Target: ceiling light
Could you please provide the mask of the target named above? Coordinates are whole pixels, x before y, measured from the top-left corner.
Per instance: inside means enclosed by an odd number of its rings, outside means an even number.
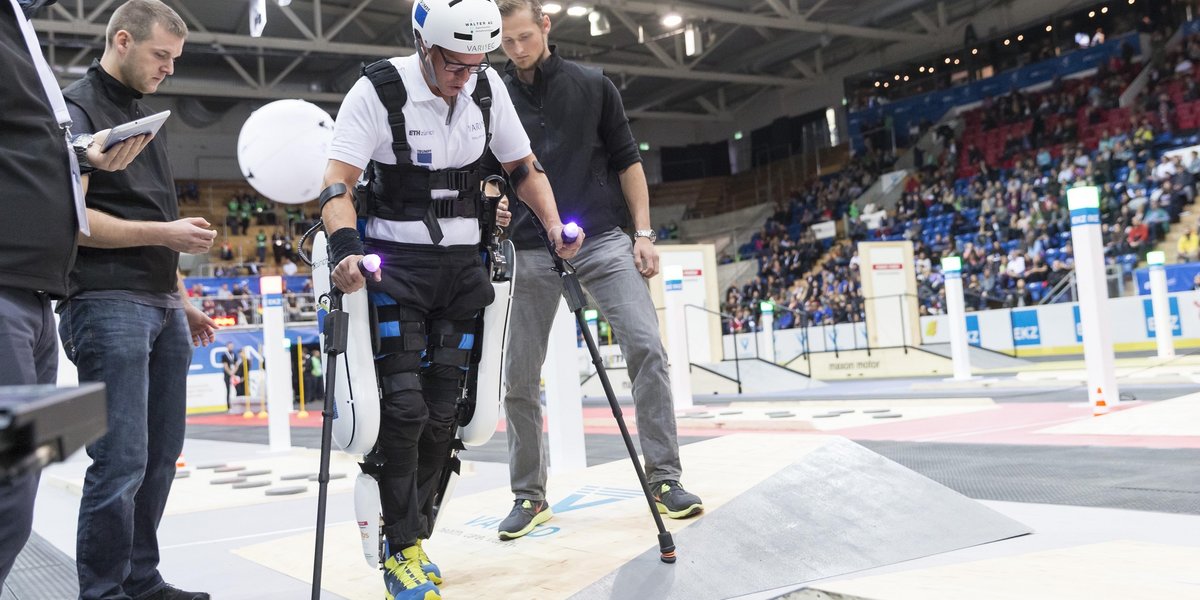
[[[1131,5],[1135,4],[1135,0],[1128,0],[1128,4]]]
[[[923,73],[926,71],[926,67],[924,66],[919,67],[919,73]]]
[[[900,80],[901,76],[898,74],[897,73],[894,77],[895,80],[898,81]]]
[[[934,67],[930,66],[928,70],[929,73],[933,73],[934,71]]]
[[[286,7],[290,5],[292,0],[276,0],[279,7]]]
[[[611,25],[605,14],[598,10],[593,10],[588,16],[590,27],[590,33],[593,37],[605,35],[611,33]]]
[[[1053,26],[1051,25],[1047,25],[1045,29],[1046,32],[1050,32],[1053,30]]]
[[[692,57],[702,53],[704,51],[703,34],[702,30],[695,23],[690,23],[685,27],[684,38],[684,47],[686,56]]]
[[[587,15],[590,11],[589,7],[581,4],[573,4],[567,8],[566,12],[568,16],[577,17],[581,17]]]
[[[1106,6],[1104,7],[1102,7],[1100,12],[1103,14],[1107,14],[1108,10],[1108,7]]]
[[[249,3],[249,32],[252,37],[260,37],[264,31],[267,21],[267,7],[266,0],[251,0]]]
[[[902,80],[906,82],[910,80],[909,76],[905,75]]]
[[[875,87],[881,87],[881,83],[880,81],[876,81],[874,84]]]
[[[972,55],[976,55],[978,54],[978,50],[977,48],[973,48],[971,52]]]
[[[665,27],[671,28],[679,26],[683,20],[682,16],[677,13],[672,12],[664,15],[661,19],[661,24]]]
[[[883,86],[884,88],[888,88],[890,86],[890,82],[884,82]]]
[[[1016,39],[1017,39],[1018,42],[1025,40],[1023,34],[1019,34]]]
[[[960,60],[956,58],[955,60],[954,58],[953,64],[958,65],[960,64]]]
[[[1089,18],[1095,18],[1096,14],[1096,11],[1093,10],[1088,13]]]
[[[946,58],[945,59],[945,64],[949,64],[951,63],[951,59],[952,58],[948,57]]]
[[[735,140],[739,140],[743,139],[744,136],[742,131],[736,131],[733,136],[734,141]],[[878,86],[878,81],[877,84]]]
[[[1005,39],[1003,43],[1004,43],[1005,46],[1009,46],[1011,44],[1011,40],[1009,39]]]
[[[544,4],[542,8],[543,13],[552,15],[560,13],[563,9],[562,5],[556,2],[549,2]]]

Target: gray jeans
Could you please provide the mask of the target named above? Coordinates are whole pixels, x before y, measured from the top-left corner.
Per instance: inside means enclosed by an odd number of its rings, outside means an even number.
[[[634,267],[631,239],[618,229],[587,237],[579,254],[571,261],[581,281],[615,331],[628,366],[636,412],[636,422],[649,483],[681,478],[676,424],[668,377],[666,355],[659,336],[657,315],[645,280]],[[516,259],[517,271],[506,364],[507,389],[505,399],[512,490],[517,499],[545,500],[547,475],[546,449],[543,442],[539,382],[552,323],[563,287],[547,249],[519,250]]]
[[[0,386],[17,385],[54,384],[56,380],[58,353],[55,325],[48,296],[37,292],[9,287],[0,287]],[[10,480],[0,480],[0,537],[0,589],[31,532],[34,501],[39,479],[39,471],[33,470]]]

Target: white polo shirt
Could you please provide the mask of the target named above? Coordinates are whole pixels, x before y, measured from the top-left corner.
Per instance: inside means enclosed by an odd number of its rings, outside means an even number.
[[[485,134],[481,110],[471,98],[478,75],[472,76],[457,97],[453,114],[448,103],[430,90],[421,73],[418,56],[414,55],[389,59],[399,72],[409,97],[403,109],[412,164],[434,170],[463,167],[477,160],[483,152]],[[398,163],[392,148],[393,136],[387,121],[387,112],[369,79],[361,77],[347,94],[338,113],[328,156],[364,170],[371,160],[390,165]],[[515,111],[506,86],[494,68],[483,72],[489,78],[493,100],[490,123],[492,134],[490,149],[501,163],[519,160],[532,153],[529,140]],[[427,229],[421,221],[406,222],[369,218],[365,233],[370,238],[414,244],[433,244]],[[441,246],[477,244],[481,238],[477,219],[443,218],[438,220],[444,235]],[[448,190],[433,190],[433,198],[453,197],[455,192]]]

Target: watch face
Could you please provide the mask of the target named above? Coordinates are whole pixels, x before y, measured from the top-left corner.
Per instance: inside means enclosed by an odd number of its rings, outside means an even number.
[[[82,149],[86,149],[92,145],[94,139],[92,134],[81,134],[76,136],[72,141],[72,146]]]

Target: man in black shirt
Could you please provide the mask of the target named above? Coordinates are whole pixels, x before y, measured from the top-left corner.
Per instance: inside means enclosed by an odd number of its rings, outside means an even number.
[[[504,79],[537,156],[542,160],[564,221],[577,220],[589,233],[588,242],[572,262],[581,280],[616,333],[627,362],[636,408],[637,425],[650,486],[660,511],[675,519],[698,514],[703,508],[700,498],[680,487],[681,468],[665,352],[660,339],[657,316],[645,281],[659,272],[659,257],[654,245],[656,236],[650,221],[648,189],[640,158],[616,87],[600,72],[561,59],[547,43],[550,20],[542,14],[540,0],[500,0],[503,50],[510,59]],[[552,516],[545,494],[547,474],[543,451],[539,377],[553,318],[561,293],[561,283],[525,207],[516,203],[511,236],[517,249],[517,268],[509,346],[520,350],[506,354],[507,389],[505,398],[512,488],[516,499],[512,512],[498,527],[501,540],[521,537]],[[631,215],[635,232],[632,240],[620,229],[629,224]]]
[[[87,225],[78,219],[83,204],[73,207],[73,197],[82,190],[75,190],[72,182],[79,172],[72,164],[65,126],[69,124],[68,113],[50,69],[42,57],[38,41],[26,17],[48,2],[0,0],[0,81],[6,82],[0,94],[0,189],[4,218],[0,219],[0,365],[0,385],[55,384],[58,358],[50,302],[67,294],[67,276],[75,254],[77,234]],[[33,469],[11,478],[0,479],[0,588],[30,533],[39,472]],[[76,158],[90,168],[112,171],[124,169],[148,142],[144,137],[123,142],[103,154],[99,145],[81,149]],[[108,132],[101,131],[94,137],[102,143]]]
[[[226,399],[227,409],[231,409],[231,382],[236,373],[240,363],[233,342],[228,342],[225,351],[221,356],[221,360],[226,394]]]
[[[120,174],[96,173],[90,176],[86,201],[93,235],[83,242],[70,278],[68,297],[61,308],[60,333],[66,354],[78,367],[80,380],[104,381],[108,394],[108,433],[86,449],[93,460],[84,482],[78,524],[76,557],[81,600],[116,598],[207,600],[208,594],[181,591],[165,583],[158,571],[159,553],[156,533],[175,474],[175,464],[184,444],[186,384],[193,346],[212,342],[215,323],[190,302],[177,272],[178,252],[202,253],[210,250],[215,233],[203,219],[180,219],[175,187],[167,156],[165,134],[161,131],[138,162]],[[173,73],[174,60],[181,54],[188,29],[178,15],[159,0],[129,0],[114,12],[107,27],[105,52],[82,79],[64,89],[74,123],[81,128],[101,129],[146,116],[152,111],[140,100]]]

